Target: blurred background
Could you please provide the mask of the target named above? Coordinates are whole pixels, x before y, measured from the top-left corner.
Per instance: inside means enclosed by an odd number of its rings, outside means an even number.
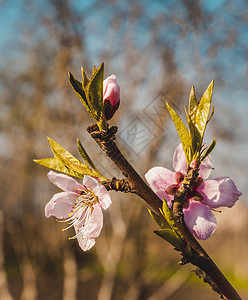
[[[121,89],[121,107],[110,123],[118,125],[117,143],[142,176],[153,166],[159,165],[172,169],[172,158],[174,150],[179,143],[175,128],[165,109],[166,100],[183,116],[191,87],[195,86],[199,99],[211,80],[216,79],[213,100],[217,110],[205,136],[208,144],[216,136],[217,144],[212,156],[214,167],[211,177],[228,176],[232,178],[243,195],[234,208],[215,213],[218,223],[217,230],[209,240],[201,243],[244,299],[248,299],[248,229],[247,186],[248,110],[247,92],[248,62],[248,1],[235,0],[152,0],[111,0],[87,0],[83,1],[49,0],[24,1],[18,0],[0,0],[0,160],[1,193],[0,210],[0,300],[72,300],[81,299],[114,300],[121,299],[135,300],[220,299],[217,295],[192,272],[193,266],[178,267],[179,253],[152,232],[157,226],[148,214],[146,206],[138,197],[111,192],[113,203],[109,211],[104,212],[104,228],[93,249],[85,253],[80,250],[76,241],[67,241],[74,231],[62,232],[63,224],[56,222],[54,218],[46,219],[44,215],[44,206],[58,189],[49,182],[46,176],[48,170],[33,163],[32,159],[52,156],[46,136],[52,138],[77,157],[76,137],[80,139],[97,166],[106,177],[121,176],[90,139],[85,129],[92,121],[68,84],[67,73],[71,73],[80,80],[80,66],[84,67],[90,77],[93,65],[99,66],[101,62],[105,61],[105,77],[115,73]]]

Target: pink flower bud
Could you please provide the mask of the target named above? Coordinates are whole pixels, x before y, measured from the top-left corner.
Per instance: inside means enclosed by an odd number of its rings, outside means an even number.
[[[179,187],[177,184],[171,184],[173,185],[169,185],[165,190],[165,192],[169,195],[175,195]]]
[[[177,183],[181,183],[184,179],[184,174],[182,172],[178,171],[176,172],[175,173],[175,179]]]
[[[108,77],[103,81],[103,100],[105,112],[105,116],[107,120],[111,119],[118,108],[120,103],[120,88],[118,84],[117,85],[116,76],[114,75],[112,75]]]

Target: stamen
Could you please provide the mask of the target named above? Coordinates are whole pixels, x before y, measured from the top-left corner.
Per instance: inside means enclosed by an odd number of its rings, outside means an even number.
[[[211,210],[215,212],[222,213],[222,211],[212,208],[210,208]]]
[[[79,236],[84,234],[87,231],[88,227],[87,225],[89,222],[90,217],[94,209],[94,205],[99,202],[99,201],[98,197],[94,194],[94,192],[90,190],[85,187],[85,190],[82,191],[77,199],[76,199],[71,211],[68,215],[68,218],[66,218],[62,220],[56,220],[59,222],[63,222],[68,224],[67,228],[62,229],[63,232],[74,226],[75,227],[76,231],[76,234],[72,237],[68,238],[70,239],[68,240],[75,239]]]

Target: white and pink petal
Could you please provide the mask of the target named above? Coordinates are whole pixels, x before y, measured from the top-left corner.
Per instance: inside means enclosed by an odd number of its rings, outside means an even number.
[[[151,187],[154,192],[158,191],[159,190],[165,190],[169,185],[177,183],[175,179],[175,173],[166,168],[160,167],[152,167],[145,175],[145,177],[147,181]]]
[[[109,208],[112,203],[111,198],[109,193],[104,186],[100,185],[98,191],[95,192],[96,196],[98,196],[100,204],[101,207],[105,210]]]
[[[210,155],[208,155],[202,162],[199,169],[199,176],[203,178],[203,179],[207,179],[210,175],[213,168],[213,166]]]
[[[83,179],[83,185],[87,187],[87,189],[94,191],[95,191],[95,190],[99,185],[98,181],[94,178],[91,177],[87,175],[85,175]]]
[[[198,189],[198,190],[204,197],[203,203],[207,205],[212,208],[217,208],[221,206],[232,207],[236,202],[242,194],[236,187],[233,181],[228,177],[220,177],[218,178],[204,181]]]
[[[109,193],[104,186],[99,183],[96,179],[89,176],[85,175],[83,180],[83,184],[90,190],[92,190],[99,199],[100,204],[103,209],[105,209],[109,208],[112,203],[111,198]]]
[[[103,226],[103,217],[102,210],[99,204],[95,204],[93,211],[89,207],[86,213],[89,215],[85,218],[82,218],[84,221],[78,223],[75,227],[76,237],[78,240],[79,245],[82,249],[82,250],[86,251],[93,247],[95,243],[95,238],[97,238],[100,234],[101,230]]]
[[[192,233],[193,234],[199,239],[205,240],[209,238],[214,232],[216,229],[216,219],[214,215],[212,213],[209,207],[199,202],[193,201],[191,200],[187,209],[184,209],[184,219],[186,224]]]
[[[175,171],[179,171],[185,174],[187,171],[187,162],[184,150],[182,144],[179,144],[176,149],[173,156],[173,167]]]
[[[112,76],[108,76],[103,82],[103,100],[108,99],[111,103],[113,107],[120,99],[120,88],[118,84],[117,83],[116,76],[114,75],[110,75]]]
[[[169,207],[171,208],[172,206],[172,201],[174,198],[174,196],[173,195],[169,195],[163,190],[158,190],[154,193],[156,193],[158,197],[162,200],[164,199],[166,200]]]
[[[50,201],[46,204],[45,209],[45,215],[48,219],[50,216],[54,216],[59,219],[66,218],[67,218],[70,213],[71,213],[73,205],[75,204],[75,201],[78,196],[78,194],[74,192],[62,192],[55,194]]]
[[[82,186],[78,181],[71,177],[64,174],[53,172],[55,171],[50,171],[47,175],[49,180],[56,186],[64,191],[76,192],[79,191],[78,193],[80,193],[81,190],[82,192]]]
[[[88,226],[88,233],[90,238],[96,238],[99,236],[103,226],[103,215],[102,210],[99,204],[97,204],[95,205],[90,218]]]
[[[82,237],[84,236],[79,236],[77,239],[80,247],[83,251],[87,251],[91,249],[95,244],[95,240],[94,239],[86,238]]]

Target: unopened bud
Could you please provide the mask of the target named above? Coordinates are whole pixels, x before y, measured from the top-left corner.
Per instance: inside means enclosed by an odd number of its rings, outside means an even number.
[[[106,119],[108,120],[112,118],[115,112],[119,107],[120,101],[120,88],[118,84],[117,85],[116,76],[114,75],[112,75],[108,77],[103,81],[103,100],[105,115]]]
[[[184,179],[184,174],[178,171],[179,172],[175,172],[175,179],[177,183],[181,183]]]
[[[171,184],[173,185],[169,185],[165,190],[165,192],[169,195],[175,195],[179,187],[177,184]]]

